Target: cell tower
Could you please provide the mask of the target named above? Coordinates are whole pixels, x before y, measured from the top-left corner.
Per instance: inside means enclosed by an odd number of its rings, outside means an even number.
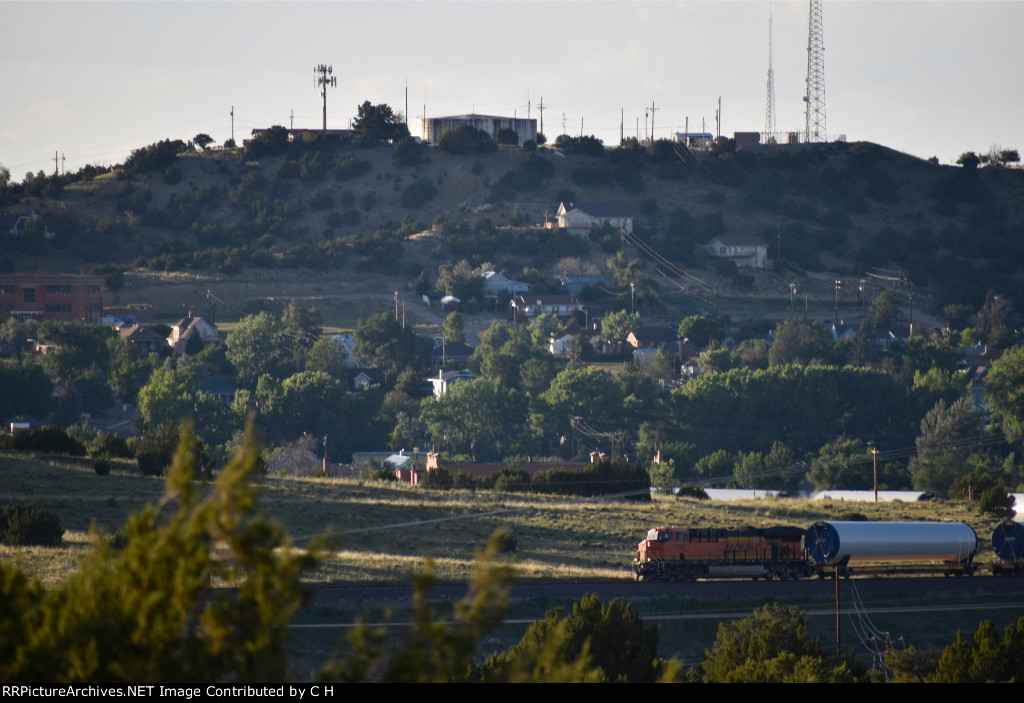
[[[772,29],[773,17],[770,12],[769,31],[769,65],[767,77],[767,98],[764,134],[762,140],[763,143],[775,143],[775,103],[774,76],[772,60]]]
[[[321,94],[323,98],[323,131],[326,132],[327,128],[327,113],[326,106],[327,86],[336,87],[336,78],[332,75],[333,71],[332,66],[324,65],[321,64],[314,68],[314,86],[322,89]]]
[[[810,0],[809,17],[808,55],[805,102],[806,106],[806,122],[805,141],[814,143],[827,141],[825,96],[824,63],[824,55],[821,0]]]

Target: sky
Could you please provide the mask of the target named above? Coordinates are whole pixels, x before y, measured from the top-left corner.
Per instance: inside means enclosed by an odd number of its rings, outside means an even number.
[[[715,132],[718,102],[721,98],[721,135],[764,130],[771,16],[777,129],[803,130],[809,2],[720,0],[711,2],[637,0],[503,1],[170,2],[0,1],[0,161],[19,181],[27,171],[53,173],[55,152],[63,156],[62,169],[121,162],[132,150],[165,138],[186,140],[204,132],[220,143],[233,135],[239,142],[255,128],[274,125],[317,128],[322,122],[322,99],[314,81],[314,67],[329,64],[338,83],[327,94],[328,128],[347,128],[363,100],[390,105],[414,118],[473,113],[541,118],[549,141],[562,132],[592,134],[614,146],[620,136],[648,135],[653,105],[653,137],[666,138],[682,130]],[[1024,150],[1024,96],[1017,73],[1024,68],[1024,1],[915,1],[823,0],[827,133],[851,141],[873,141],[919,157],[951,163],[964,151],[987,152],[993,146]]]

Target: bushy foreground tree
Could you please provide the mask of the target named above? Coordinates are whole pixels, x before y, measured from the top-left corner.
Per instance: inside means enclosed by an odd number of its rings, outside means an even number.
[[[862,667],[852,658],[836,662],[824,652],[817,639],[808,636],[805,616],[799,609],[770,604],[756,611],[754,616],[733,622],[720,624],[715,643],[705,653],[705,661],[691,673],[694,680],[712,683],[756,682],[761,683],[798,683],[851,682],[863,679]]]
[[[61,586],[47,593],[11,565],[0,564],[0,679],[23,682],[61,682],[278,681],[288,674],[284,648],[289,620],[308,595],[299,578],[314,563],[316,550],[294,550],[280,527],[266,519],[251,517],[258,491],[249,481],[257,459],[257,448],[251,438],[210,487],[194,483],[192,439],[187,433],[179,446],[163,498],[130,518],[116,547],[108,537],[96,533],[91,551],[82,559],[78,572]]]

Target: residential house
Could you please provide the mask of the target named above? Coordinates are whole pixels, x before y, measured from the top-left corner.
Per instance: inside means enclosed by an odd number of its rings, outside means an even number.
[[[184,353],[186,347],[191,336],[195,334],[199,335],[204,348],[224,344],[215,325],[200,317],[193,317],[190,311],[188,316],[183,318],[173,325],[171,335],[167,338],[167,342],[175,352]]]
[[[569,291],[570,295],[579,296],[585,288],[596,288],[603,285],[606,285],[606,281],[603,276],[561,275],[560,278],[562,285]]]
[[[434,370],[439,370],[449,363],[456,363],[463,367],[467,365],[470,357],[474,351],[473,347],[467,344],[458,342],[449,342],[440,337],[435,339],[434,346],[431,353],[431,363]]]
[[[556,215],[558,228],[579,236],[584,239],[589,239],[590,234],[604,225],[610,226],[613,230],[629,234],[633,232],[635,214],[631,205],[621,202],[591,202],[569,203],[561,202]]]
[[[484,279],[484,297],[488,299],[495,299],[503,291],[508,291],[513,296],[530,291],[530,284],[510,279],[494,271],[485,271],[482,275]]]
[[[234,402],[235,395],[237,389],[232,385],[215,376],[208,376],[205,380],[203,386],[203,392],[216,398],[226,405],[231,406]]]
[[[767,260],[767,243],[760,237],[756,235],[720,235],[715,237],[704,247],[711,257],[733,261],[737,267],[766,268]]]
[[[159,334],[144,326],[136,324],[121,326],[118,331],[120,336],[124,341],[137,347],[146,353],[160,352],[168,347],[167,340]]]
[[[355,391],[363,391],[373,386],[384,386],[386,378],[386,374],[383,369],[373,368],[353,368],[348,373],[348,381],[350,390]]]
[[[681,344],[678,331],[666,326],[644,326],[629,334],[626,341],[636,349],[655,349],[665,347],[672,353],[676,353]]]
[[[549,313],[560,319],[567,319],[573,317],[584,309],[580,302],[572,295],[539,295],[533,295],[516,297],[511,301],[511,306],[516,319],[527,321],[532,320],[542,314]]]
[[[591,329],[572,328],[552,335],[549,344],[549,352],[555,356],[568,356],[574,347],[579,348],[587,339],[592,343],[601,336],[599,330]]]
[[[455,385],[463,382],[475,380],[477,377],[467,369],[460,371],[446,371],[442,370],[438,372],[438,376],[427,378],[433,388],[433,394],[435,398],[439,398],[443,395]]]

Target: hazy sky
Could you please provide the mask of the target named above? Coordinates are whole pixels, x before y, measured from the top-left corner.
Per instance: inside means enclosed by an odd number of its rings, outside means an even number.
[[[645,133],[645,108],[654,104],[654,136],[665,139],[685,126],[714,132],[717,101],[722,98],[722,134],[764,130],[770,13],[774,15],[773,58],[778,129],[802,130],[809,2],[527,1],[437,2],[11,2],[0,0],[0,161],[20,180],[28,170],[53,172],[55,150],[66,155],[65,169],[123,160],[131,150],[166,137],[188,139],[203,131],[220,143],[231,135],[231,107],[238,141],[254,128],[276,124],[315,127],[321,123],[321,98],[312,81],[315,65],[332,64],[339,85],[328,92],[328,127],[344,128],[365,99],[404,110],[406,82],[411,117],[467,113],[527,116],[538,118],[542,98],[544,131],[550,139],[563,132],[593,134],[614,145],[624,121],[626,136]],[[1024,67],[1024,1],[824,1],[823,10],[828,135],[877,142],[922,157],[936,156],[947,164],[965,150],[987,151],[992,144],[1024,150],[1024,95],[1018,75]]]

